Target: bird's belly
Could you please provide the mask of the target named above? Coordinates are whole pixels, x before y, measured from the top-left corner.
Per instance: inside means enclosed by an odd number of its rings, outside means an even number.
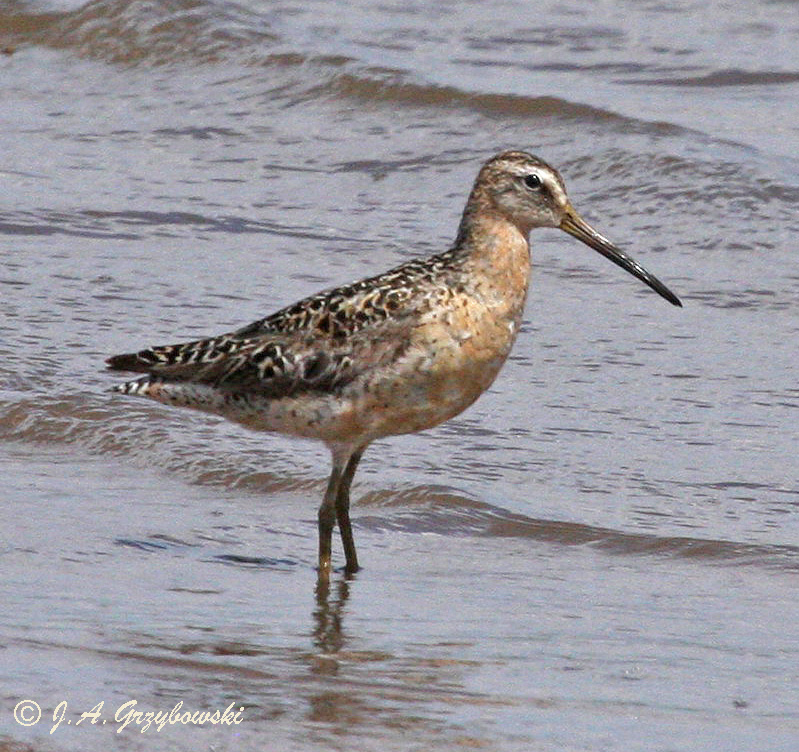
[[[260,399],[255,395],[248,395],[227,415],[252,428],[319,439],[328,443],[364,444],[378,438],[429,429],[453,417],[468,407],[490,386],[505,361],[513,343],[518,327],[517,320],[492,318],[486,326],[457,327],[451,321],[430,323],[418,332],[406,352],[397,360],[368,371],[343,388],[332,393],[309,393],[281,399]]]
[[[373,437],[415,432],[433,427],[457,415],[473,403],[492,383],[510,352],[518,327],[517,319],[491,319],[476,322],[471,327],[453,325],[452,321],[430,323],[424,328],[406,354],[394,364],[367,375],[353,385],[350,397],[354,415],[358,415],[361,431]]]

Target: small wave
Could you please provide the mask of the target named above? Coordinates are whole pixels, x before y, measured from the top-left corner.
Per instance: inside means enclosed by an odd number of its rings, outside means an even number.
[[[31,395],[12,402],[0,402],[0,441],[55,447],[72,446],[94,454],[130,458],[136,463],[165,470],[196,484],[237,488],[254,493],[274,493],[315,488],[323,482],[321,478],[302,477],[289,456],[279,453],[269,458],[269,471],[263,471],[264,455],[262,447],[249,455],[246,449],[247,433],[243,431],[237,438],[237,452],[213,451],[219,444],[216,422],[199,415],[180,415],[180,426],[174,426],[158,405],[127,403],[124,411],[116,411],[111,394],[104,402],[95,395],[71,394],[62,396]],[[187,437],[186,421],[195,420]]]
[[[442,535],[502,538],[511,537],[569,546],[590,546],[611,554],[626,555],[648,555],[705,561],[718,564],[751,565],[782,571],[799,572],[799,545],[754,544],[731,541],[624,531],[573,522],[532,518],[522,514],[505,510],[442,488],[417,487],[400,492],[372,494],[360,502],[368,506],[389,507],[392,511],[389,515],[359,515],[357,524],[376,529],[388,529],[418,533],[434,533]]]
[[[351,240],[348,236],[331,232],[319,233],[299,225],[289,225],[277,222],[232,215],[222,216],[212,216],[181,211],[110,211],[89,209],[75,212],[65,212],[44,210],[9,212],[0,212],[0,235],[42,236],[61,235],[89,238],[99,238],[121,240],[137,240],[150,233],[163,237],[196,237],[197,232],[240,234],[258,233],[330,242]]]
[[[632,152],[616,147],[597,153],[583,156],[570,164],[570,175],[588,179],[602,187],[602,195],[606,198],[622,197],[623,201],[650,200],[654,197],[668,201],[672,209],[683,216],[705,217],[712,212],[719,227],[733,206],[737,216],[761,217],[769,223],[780,224],[794,220],[785,209],[785,205],[799,203],[799,187],[781,182],[770,175],[753,173],[752,168],[739,162],[721,158],[692,158],[660,152]],[[608,178],[613,182],[613,188],[607,188]]]
[[[246,569],[264,569],[288,571],[298,566],[298,562],[292,559],[248,556],[235,554],[207,554],[195,543],[191,543],[168,536],[157,534],[144,539],[122,538],[117,538],[114,543],[119,546],[135,549],[148,554],[158,554],[171,553],[177,556],[184,556],[191,550],[203,556],[205,561],[213,562]]]
[[[748,71],[737,69],[729,69],[715,71],[699,76],[673,77],[663,77],[643,79],[628,79],[619,83],[632,84],[641,84],[661,86],[690,87],[701,87],[714,88],[736,86],[767,86],[783,84],[792,84],[799,81],[799,73],[786,71]]]
[[[344,97],[377,102],[388,102],[417,106],[434,106],[463,108],[489,115],[503,115],[527,117],[562,117],[568,119],[616,121],[622,122],[627,120],[613,112],[551,96],[527,96],[508,94],[475,93],[462,90],[455,87],[416,83],[405,80],[402,73],[371,68],[362,74],[340,73],[326,87]]]
[[[289,571],[298,566],[297,560],[282,558],[278,559],[266,557],[258,557],[227,554],[218,554],[213,556],[210,560],[215,562],[246,569],[263,569]]]
[[[0,5],[0,46],[10,51],[19,46],[30,44],[61,50],[70,50],[79,56],[132,65],[144,61],[152,64],[174,63],[183,60],[211,62],[237,54],[241,55],[274,42],[276,37],[270,29],[267,18],[233,3],[204,0],[92,0],[76,10],[59,13],[35,13],[27,6],[16,3]]]
[[[66,235],[89,238],[98,238],[128,240],[136,239],[138,235],[128,232],[120,232],[87,213],[82,213],[78,215],[55,211],[43,210],[39,211],[23,211],[11,213],[0,212],[0,235],[41,236]]]
[[[357,60],[339,55],[312,54],[288,48],[273,28],[270,17],[232,3],[209,0],[92,0],[78,9],[60,13],[35,13],[27,6],[0,2],[0,47],[10,50],[26,44],[68,51],[79,57],[127,65],[211,64],[221,61],[234,61],[251,68],[302,68],[305,72],[299,80],[278,86],[291,101],[332,97],[405,106],[461,108],[489,115],[532,117],[558,117],[583,120],[627,122],[627,118],[606,110],[552,96],[532,96],[471,92],[451,86],[412,81],[409,72],[366,65]],[[193,137],[203,138],[210,134],[192,133]]]

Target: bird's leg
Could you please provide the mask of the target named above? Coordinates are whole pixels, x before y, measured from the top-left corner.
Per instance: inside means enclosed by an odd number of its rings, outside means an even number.
[[[336,502],[345,466],[343,459],[333,454],[333,465],[327,488],[321,505],[318,512],[319,553],[318,560],[318,575],[320,580],[329,578],[331,566],[332,540],[332,532],[336,519]]]
[[[346,560],[345,569],[347,573],[355,573],[359,568],[350,519],[349,512],[350,499],[349,494],[351,483],[365,447],[361,447],[351,455],[341,476],[335,501],[335,509]]]

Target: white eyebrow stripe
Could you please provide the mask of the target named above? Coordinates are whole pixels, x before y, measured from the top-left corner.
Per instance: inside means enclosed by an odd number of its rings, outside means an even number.
[[[553,179],[544,181],[559,204],[564,204],[568,202],[568,196],[558,180]]]

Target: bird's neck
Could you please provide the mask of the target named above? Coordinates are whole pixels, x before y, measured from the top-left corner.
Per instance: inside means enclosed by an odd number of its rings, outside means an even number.
[[[485,299],[488,304],[514,310],[514,317],[520,314],[526,297],[530,268],[530,250],[527,235],[515,224],[499,213],[484,207],[475,212],[467,204],[455,244],[450,252],[474,289],[474,293]]]
[[[529,272],[530,258],[529,231],[521,228],[498,212],[484,206],[473,206],[471,201],[465,209],[451,253],[458,256],[462,262],[476,270],[480,270],[490,274],[492,270],[501,275],[509,268],[520,270],[526,276]]]

